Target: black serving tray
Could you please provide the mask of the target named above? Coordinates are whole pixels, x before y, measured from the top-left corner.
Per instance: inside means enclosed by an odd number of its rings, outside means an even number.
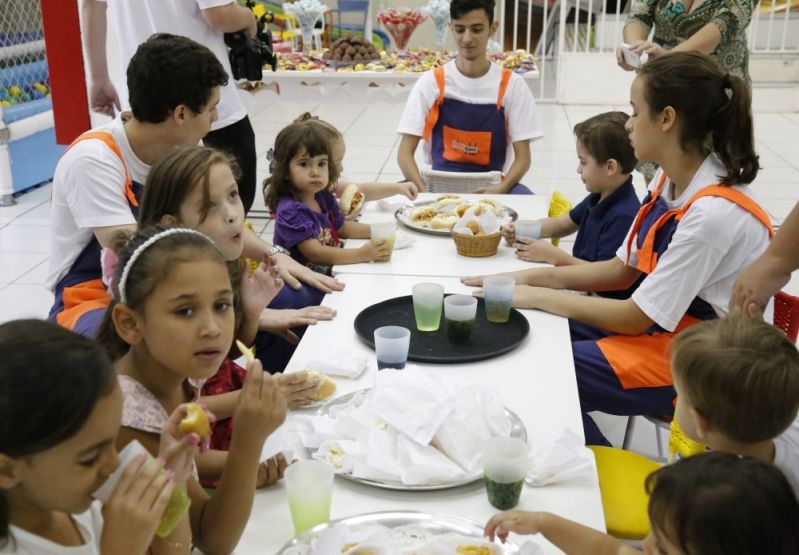
[[[374,330],[380,327],[390,325],[402,326],[411,330],[411,336],[408,360],[413,361],[443,364],[478,361],[495,357],[515,349],[523,342],[529,333],[530,329],[527,319],[516,309],[511,309],[509,322],[500,324],[486,321],[484,299],[478,299],[476,321],[469,343],[450,343],[447,335],[445,319],[442,311],[440,328],[433,332],[419,332],[416,327],[411,294],[386,300],[366,308],[355,317],[354,324],[356,334],[368,345],[374,349]]]

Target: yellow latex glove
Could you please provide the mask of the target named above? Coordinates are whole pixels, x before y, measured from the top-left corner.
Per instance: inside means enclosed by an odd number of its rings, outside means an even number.
[[[572,208],[572,203],[567,198],[557,191],[554,191],[552,195],[548,211],[548,217],[556,217],[569,212]],[[554,246],[559,246],[559,238],[552,238],[551,241]]]

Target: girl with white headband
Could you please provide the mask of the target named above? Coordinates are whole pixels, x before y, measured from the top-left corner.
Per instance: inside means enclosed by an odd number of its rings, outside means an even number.
[[[213,377],[227,355],[233,340],[235,322],[232,287],[225,259],[211,240],[198,231],[186,228],[153,226],[138,232],[115,248],[120,257],[110,285],[113,299],[97,337],[113,357],[123,353],[115,364],[124,399],[121,429],[115,441],[119,449],[136,438],[152,453],[157,455],[160,430],[167,421],[167,417],[179,404],[196,400],[197,392],[190,383]],[[225,461],[225,470],[213,497],[209,497],[194,477],[188,479],[186,488],[191,500],[190,518],[183,521],[168,543],[155,537],[154,552],[188,552],[193,544],[204,552],[229,553],[234,549],[248,520],[260,465],[260,452],[265,439],[283,422],[286,412],[285,398],[274,380],[256,360],[250,364],[234,415],[236,425]]]

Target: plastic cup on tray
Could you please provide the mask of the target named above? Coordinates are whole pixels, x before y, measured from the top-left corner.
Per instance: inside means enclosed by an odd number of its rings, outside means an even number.
[[[444,300],[444,311],[447,334],[451,343],[465,343],[469,341],[475,324],[477,304],[477,299],[469,295],[449,295]]]
[[[496,323],[504,323],[508,322],[515,288],[515,279],[509,276],[490,276],[483,279],[483,292],[485,300],[486,317],[488,321]]]
[[[438,284],[432,283],[420,283],[412,286],[412,292],[414,312],[417,330],[425,332],[439,330],[443,300],[444,287]]]
[[[387,369],[403,369],[406,364],[409,350],[410,340],[410,330],[404,327],[398,326],[384,326],[374,330],[374,337],[375,349],[378,366],[378,370]]]

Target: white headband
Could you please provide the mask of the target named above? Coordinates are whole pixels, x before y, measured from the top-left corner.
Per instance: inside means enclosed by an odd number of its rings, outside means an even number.
[[[126,291],[126,282],[129,274],[133,266],[139,257],[151,246],[161,239],[173,235],[182,233],[185,234],[192,234],[200,236],[213,244],[212,240],[201,232],[188,228],[177,227],[164,230],[154,235],[138,246],[130,256],[120,276],[118,287],[119,295],[119,301],[124,304],[127,304]]]

